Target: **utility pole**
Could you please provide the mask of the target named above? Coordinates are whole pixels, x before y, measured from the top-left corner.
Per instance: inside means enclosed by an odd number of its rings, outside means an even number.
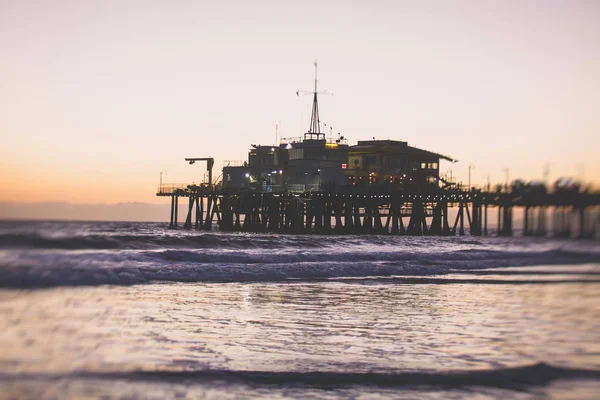
[[[543,174],[543,180],[545,185],[549,184],[548,183],[547,180],[549,175],[550,169],[550,163],[548,162],[544,165]]]

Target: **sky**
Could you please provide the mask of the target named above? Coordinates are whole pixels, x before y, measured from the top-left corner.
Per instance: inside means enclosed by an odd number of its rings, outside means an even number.
[[[151,0],[55,1],[0,0],[0,203],[64,202],[82,204],[142,202],[166,204],[168,200],[155,196],[161,170],[164,182],[190,183],[203,181],[204,163],[186,164],[184,157],[214,157],[218,176],[225,160],[245,160],[251,143],[274,144],[276,122],[280,137],[302,136],[310,123],[311,96],[296,96],[296,89],[313,90],[314,60],[319,60],[319,88],[334,94],[319,98],[321,120],[354,143],[371,138],[398,140],[459,159],[459,163],[442,163],[441,169],[466,182],[470,163],[473,184],[483,185],[488,175],[492,184],[504,182],[507,167],[510,179],[542,179],[546,167],[549,181],[568,175],[600,186],[600,111],[600,1],[378,1],[155,1]]]

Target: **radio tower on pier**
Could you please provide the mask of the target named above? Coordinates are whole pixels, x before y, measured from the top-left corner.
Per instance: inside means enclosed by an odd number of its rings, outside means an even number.
[[[325,134],[320,132],[320,123],[318,105],[318,94],[322,94],[333,95],[325,91],[319,93],[317,89],[318,79],[318,64],[316,59],[314,63],[315,71],[315,81],[314,92],[311,92],[299,90],[296,93],[299,97],[300,93],[307,94],[313,94],[313,103],[310,126],[308,132],[304,134],[304,139],[317,140],[321,139],[321,140],[325,139]]]

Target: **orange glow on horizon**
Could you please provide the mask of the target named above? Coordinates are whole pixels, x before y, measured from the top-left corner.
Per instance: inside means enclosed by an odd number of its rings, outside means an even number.
[[[271,145],[275,140],[274,120],[280,121],[278,137],[299,137],[309,128],[311,97],[296,98],[296,89],[313,86],[313,59],[319,57],[319,87],[336,94],[319,98],[320,118],[352,144],[372,137],[407,141],[411,145],[460,159],[458,164],[441,163],[440,175],[450,170],[457,180],[467,182],[470,163],[472,185],[504,183],[507,166],[510,179],[543,179],[546,168],[548,183],[567,175],[599,187],[600,110],[600,50],[596,38],[600,37],[600,2],[546,3],[526,2],[493,4],[455,1],[440,7],[423,4],[378,1],[374,4],[327,3],[315,17],[307,8],[263,0],[255,4],[152,4],[136,0],[114,3],[96,2],[74,3],[59,0],[51,3],[10,2],[0,5],[1,46],[5,50],[0,75],[0,201],[98,203],[141,202],[163,204],[167,201],[155,196],[161,170],[169,171],[163,178],[166,183],[201,183],[206,167],[184,163],[184,157],[215,157],[214,177],[221,175],[222,160],[246,160],[250,143]],[[307,31],[305,18],[311,17],[315,28]]]

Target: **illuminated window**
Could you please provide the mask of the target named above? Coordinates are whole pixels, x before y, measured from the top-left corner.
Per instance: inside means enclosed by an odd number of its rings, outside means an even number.
[[[427,164],[425,163],[421,163],[421,169],[426,169],[427,168]]]
[[[347,164],[346,163],[342,163],[341,167],[343,168],[341,169],[347,169]]]

